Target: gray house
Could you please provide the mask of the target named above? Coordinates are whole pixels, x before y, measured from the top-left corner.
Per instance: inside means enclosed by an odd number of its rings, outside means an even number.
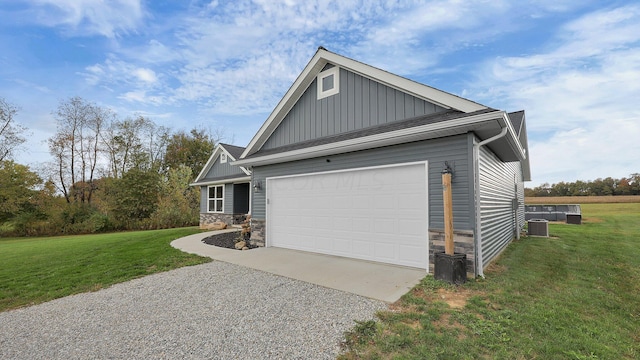
[[[313,57],[242,153],[230,163],[242,169],[242,174],[251,174],[251,240],[255,245],[280,247],[420,268],[432,271],[434,251],[444,251],[444,218],[441,173],[447,166],[453,170],[452,184],[455,252],[467,254],[467,270],[472,275],[482,275],[485,267],[517,236],[524,225],[524,181],[531,180],[524,111],[510,113],[488,107],[319,48]],[[225,173],[205,175],[198,183],[209,184],[208,192],[203,194],[203,203],[211,204],[210,187],[220,182]],[[244,184],[245,178],[229,182]]]
[[[215,222],[222,222],[230,224],[242,221],[246,215],[250,213],[251,197],[250,187],[251,173],[246,167],[231,165],[232,161],[239,159],[245,148],[219,143],[204,167],[191,186],[200,186],[201,191],[200,212],[200,225],[203,229]]]

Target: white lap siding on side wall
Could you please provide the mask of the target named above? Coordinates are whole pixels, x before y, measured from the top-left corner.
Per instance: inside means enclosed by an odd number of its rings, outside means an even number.
[[[511,162],[505,163],[501,161],[486,147],[481,147],[479,154],[479,164],[480,220],[482,265],[485,267],[498,256],[516,235],[516,230],[520,230],[524,223],[524,190],[519,162]],[[517,207],[514,211],[514,199],[517,199]]]

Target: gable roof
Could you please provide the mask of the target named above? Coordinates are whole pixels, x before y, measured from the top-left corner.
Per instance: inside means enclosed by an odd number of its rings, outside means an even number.
[[[223,143],[219,143],[219,146],[223,147],[232,158],[232,160],[236,160],[240,158],[246,147],[242,147]]]
[[[206,184],[212,181],[209,178],[209,181],[202,181],[211,169],[220,155],[224,152],[229,157],[229,161],[235,161],[240,158],[240,156],[245,149],[245,148],[233,145],[218,143],[210,157],[198,176],[196,178],[193,183],[189,184],[192,186]],[[251,176],[251,171],[242,166],[238,166],[247,176]],[[221,178],[214,180],[221,180],[228,179],[237,178],[239,177],[234,175]]]
[[[446,109],[469,113],[489,108],[477,103],[391,73],[363,63],[328,51],[321,46],[295,81],[250,142],[240,158],[244,158],[260,150],[267,140],[275,130],[323,68],[329,63],[398,90],[405,92],[415,97],[436,104]]]
[[[525,181],[531,181],[530,164],[530,160],[529,153],[527,132],[526,127],[525,113],[524,109],[519,111],[508,113],[509,118],[512,123],[518,139],[521,145],[525,152],[526,158],[524,161],[521,161],[523,172],[523,177]]]

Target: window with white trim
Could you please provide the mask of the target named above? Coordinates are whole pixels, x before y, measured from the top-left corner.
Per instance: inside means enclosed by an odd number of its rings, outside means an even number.
[[[223,153],[220,154],[220,162],[222,163],[226,163],[227,161],[227,154],[223,152]]]
[[[215,212],[222,213],[224,208],[224,185],[212,185],[208,187],[208,212]]]
[[[317,79],[317,95],[318,100],[339,93],[339,67],[335,66],[318,74]]]

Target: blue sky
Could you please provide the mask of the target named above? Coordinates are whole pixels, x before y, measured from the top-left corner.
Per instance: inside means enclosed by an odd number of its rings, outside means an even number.
[[[553,0],[528,1],[331,1],[257,0],[253,1],[3,0],[0,4],[0,97],[21,108],[15,120],[30,129],[29,142],[15,160],[36,167],[49,160],[45,140],[56,131],[52,113],[60,101],[76,95],[116,111],[121,118],[141,114],[178,131],[201,127],[225,133],[225,141],[245,146],[321,44],[331,51],[507,112],[526,109],[533,180],[528,186],[564,181],[587,180],[610,176],[618,178],[640,171],[640,5],[637,1],[575,1]]]

